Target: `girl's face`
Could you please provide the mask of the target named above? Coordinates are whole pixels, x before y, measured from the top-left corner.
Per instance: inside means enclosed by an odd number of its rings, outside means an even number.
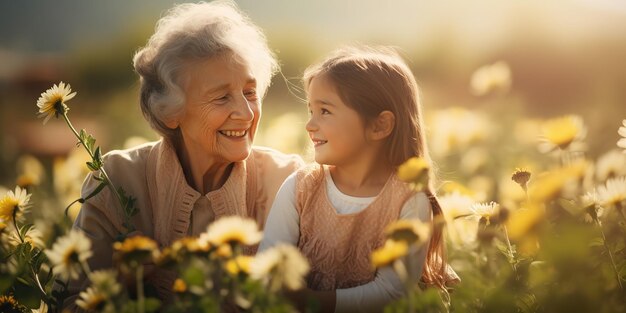
[[[181,77],[185,80],[184,89],[186,100],[184,114],[178,118],[178,125],[181,130],[187,153],[200,155],[216,162],[234,162],[243,160],[249,155],[261,112],[260,100],[256,92],[256,81],[249,67],[245,64],[235,61],[231,54],[214,57],[197,63],[190,64],[183,73]]]
[[[356,111],[346,105],[339,96],[333,83],[322,74],[313,78],[310,83],[308,90],[308,105],[310,116],[306,129],[315,147],[315,161],[320,164],[337,165],[348,164],[356,161],[366,149],[366,135],[364,122]]]

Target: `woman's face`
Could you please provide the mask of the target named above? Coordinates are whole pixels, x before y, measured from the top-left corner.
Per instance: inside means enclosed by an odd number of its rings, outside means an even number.
[[[227,163],[244,160],[249,155],[261,112],[261,103],[256,91],[256,81],[249,66],[231,54],[224,54],[210,59],[188,63],[180,77],[186,97],[184,112],[176,121],[182,133],[186,153],[206,159],[210,162]]]

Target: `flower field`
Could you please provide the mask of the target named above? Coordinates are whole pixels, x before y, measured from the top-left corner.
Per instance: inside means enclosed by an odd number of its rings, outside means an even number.
[[[427,136],[434,164],[418,159],[410,159],[397,171],[400,178],[411,183],[418,191],[429,183],[434,184],[445,218],[427,226],[415,221],[398,221],[387,228],[388,242],[371,256],[372,267],[391,266],[404,281],[407,291],[404,297],[389,305],[385,312],[626,312],[626,119],[610,127],[614,130],[601,138],[588,138],[585,116],[565,115],[547,119],[529,119],[513,115],[498,115],[496,110],[451,107],[426,113]],[[0,312],[61,312],[61,307],[69,301],[86,310],[102,312],[215,312],[240,309],[249,312],[291,312],[297,309],[315,313],[316,305],[296,309],[288,300],[303,286],[309,263],[293,246],[279,246],[254,256],[244,255],[245,247],[257,244],[263,235],[253,221],[235,217],[216,220],[199,238],[184,238],[161,250],[151,238],[133,235],[131,219],[141,208],[135,207],[132,195],[110,181],[103,167],[103,152],[88,131],[75,129],[69,117],[70,110],[81,110],[67,102],[75,96],[69,85],[61,83],[41,95],[36,107],[45,123],[65,123],[76,138],[78,148],[64,159],[45,165],[32,156],[22,155],[16,163],[15,185],[0,187],[0,295]],[[121,210],[127,218],[127,231],[114,246],[116,268],[92,271],[85,262],[91,257],[91,243],[79,230],[71,230],[71,224],[83,202],[94,194],[80,196],[80,186],[87,172],[96,172],[100,185],[96,192],[109,187],[117,194]],[[435,227],[443,227],[446,235],[448,261],[460,279],[440,289],[407,279],[408,250],[420,248]],[[476,96],[490,95],[504,102],[512,83],[510,70],[504,62],[477,69],[469,84]],[[172,286],[177,302],[161,303],[150,286],[150,274],[156,268],[172,270],[178,275]],[[76,298],[68,298],[66,281],[80,277],[90,280],[89,287]],[[597,140],[611,141],[613,148],[606,151],[588,151],[589,143]],[[428,172],[436,173],[437,181],[428,181]]]

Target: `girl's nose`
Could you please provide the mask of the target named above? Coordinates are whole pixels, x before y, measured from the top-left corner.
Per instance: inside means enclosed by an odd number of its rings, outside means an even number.
[[[319,129],[313,117],[310,117],[308,121],[305,126],[305,129],[309,132],[313,132]]]

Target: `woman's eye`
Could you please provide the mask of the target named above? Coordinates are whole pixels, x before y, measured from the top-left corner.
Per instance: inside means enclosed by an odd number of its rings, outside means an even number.
[[[252,89],[244,92],[245,97],[249,99],[250,100],[255,100],[257,99],[257,95],[256,90]]]
[[[330,114],[331,112],[326,109],[321,109],[321,111],[322,115],[326,114]]]
[[[224,95],[216,98],[216,101],[221,103],[225,103],[229,99],[229,95],[227,94],[228,95]]]

